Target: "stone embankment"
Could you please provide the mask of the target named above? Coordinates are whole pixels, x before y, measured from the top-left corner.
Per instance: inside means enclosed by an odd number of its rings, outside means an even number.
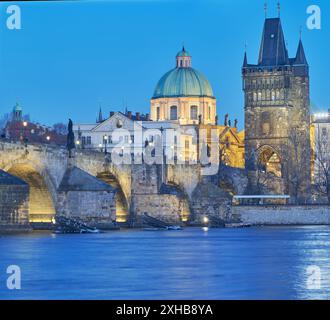
[[[231,212],[232,216],[239,218],[244,223],[255,225],[326,225],[330,225],[330,206],[323,205],[321,206],[314,205],[296,206],[287,205],[285,206],[236,206],[232,207]]]

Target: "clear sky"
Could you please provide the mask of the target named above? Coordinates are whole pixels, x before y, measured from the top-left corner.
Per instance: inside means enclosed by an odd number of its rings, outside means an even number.
[[[126,103],[131,111],[149,112],[149,102],[157,82],[161,76],[175,66],[175,56],[184,44],[193,57],[193,67],[203,73],[210,81],[217,99],[217,108],[221,123],[225,113],[229,113],[232,119],[238,118],[242,128],[244,118],[241,73],[245,43],[247,48],[249,62],[256,64],[264,20],[264,0],[147,0],[86,1],[13,2],[21,6],[22,30],[10,30],[6,28],[6,10],[8,3],[0,3],[0,113],[9,112],[17,100],[22,106],[25,113],[29,113],[33,120],[50,125],[56,122],[66,122],[70,116],[75,122],[95,122],[100,103],[105,115],[112,110],[123,111]],[[303,27],[303,40],[307,57],[311,67],[311,98],[315,110],[326,110],[330,105],[329,79],[330,75],[330,2],[326,0],[281,0],[281,16],[290,56],[295,55],[299,38],[299,28]],[[307,7],[313,4],[319,5],[322,13],[322,30],[310,30],[306,27]],[[276,0],[268,0],[268,17],[277,16]]]

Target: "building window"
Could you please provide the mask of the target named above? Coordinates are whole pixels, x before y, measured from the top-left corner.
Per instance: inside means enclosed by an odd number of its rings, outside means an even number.
[[[326,128],[322,128],[322,134],[323,136],[327,136],[327,129]]]
[[[191,120],[197,120],[198,118],[198,107],[196,106],[191,106],[190,112],[190,116]]]
[[[178,116],[177,111],[177,106],[171,106],[170,109],[170,120],[177,120]]]
[[[269,135],[271,132],[271,122],[270,113],[268,112],[263,112],[261,116],[261,130],[263,135]]]
[[[83,135],[81,141],[82,145],[86,145],[86,137],[84,136]]]
[[[271,94],[271,100],[274,101],[276,100],[276,96],[275,91],[272,91]]]
[[[86,143],[87,145],[91,145],[92,144],[91,141],[91,136],[87,136]]]
[[[156,110],[156,118],[158,122],[160,119],[160,107],[157,107]]]
[[[211,106],[209,106],[208,109],[208,119],[211,120]]]

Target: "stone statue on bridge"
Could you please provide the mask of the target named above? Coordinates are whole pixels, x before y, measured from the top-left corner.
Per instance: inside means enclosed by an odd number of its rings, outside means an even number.
[[[67,148],[69,152],[69,158],[72,158],[72,151],[75,147],[75,141],[73,129],[73,123],[71,119],[69,119],[68,127],[67,144]]]

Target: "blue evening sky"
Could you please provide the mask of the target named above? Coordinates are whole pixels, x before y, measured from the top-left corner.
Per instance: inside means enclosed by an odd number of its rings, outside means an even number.
[[[6,10],[8,3],[0,3],[0,113],[9,112],[17,100],[22,106],[25,113],[30,113],[32,120],[51,125],[56,122],[66,122],[70,116],[75,122],[94,122],[100,103],[105,115],[112,110],[123,111],[126,104],[131,111],[149,112],[149,102],[157,82],[162,75],[174,66],[176,53],[182,48],[182,42],[193,57],[193,66],[209,79],[217,99],[217,108],[221,123],[225,113],[229,113],[232,119],[238,118],[242,128],[244,118],[241,73],[245,42],[247,46],[249,62],[254,64],[257,60],[264,19],[263,0],[149,0],[107,1],[92,1],[10,2],[20,5],[22,13],[22,30],[10,30],[6,28]],[[303,25],[303,40],[307,57],[311,67],[311,99],[315,110],[326,110],[330,105],[329,79],[330,75],[330,2],[326,0],[281,0],[281,18],[291,57],[295,55],[299,38],[299,28]],[[313,4],[319,5],[322,11],[322,30],[308,30],[306,26],[307,15],[306,8]],[[276,0],[268,0],[269,16],[277,16]]]

